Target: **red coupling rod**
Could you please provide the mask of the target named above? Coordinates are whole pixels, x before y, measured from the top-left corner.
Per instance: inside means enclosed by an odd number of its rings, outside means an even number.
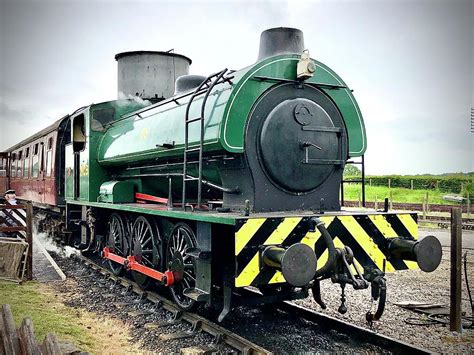
[[[134,256],[129,256],[126,258],[113,253],[107,247],[103,249],[103,257],[123,265],[125,266],[127,270],[130,270],[138,272],[150,277],[162,283],[166,286],[172,286],[174,283],[174,275],[172,271],[168,270],[163,273],[139,263]]]

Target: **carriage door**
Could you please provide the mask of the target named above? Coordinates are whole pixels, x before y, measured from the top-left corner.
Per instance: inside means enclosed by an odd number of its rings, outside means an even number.
[[[9,158],[9,153],[5,152],[0,152],[0,193],[2,193],[8,189],[9,189]]]
[[[84,150],[86,141],[85,130],[85,118],[83,114],[73,118],[73,141],[74,163],[73,173],[74,175],[74,199],[79,199],[80,195],[80,153]]]

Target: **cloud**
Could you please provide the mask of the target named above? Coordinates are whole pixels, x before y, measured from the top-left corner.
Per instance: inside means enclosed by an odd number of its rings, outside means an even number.
[[[33,112],[25,109],[19,108],[14,108],[8,105],[3,98],[0,97],[0,120],[3,126],[13,121],[19,124],[25,124],[31,121],[33,116]]]
[[[468,132],[469,122],[464,113],[474,102],[474,77],[473,64],[474,36],[473,7],[470,1],[279,1],[216,1],[181,2],[161,1],[115,2],[111,12],[111,1],[62,2],[54,1],[0,1],[1,10],[0,33],[0,92],[3,102],[0,107],[1,135],[0,149],[4,149],[79,107],[116,98],[116,53],[133,50],[167,50],[172,48],[192,59],[191,73],[207,75],[224,68],[239,69],[256,62],[260,32],[271,27],[284,26],[297,27],[304,31],[306,45],[313,57],[322,61],[336,71],[355,93],[366,123],[368,138],[367,162],[369,170],[380,172],[434,171],[472,169],[473,135]]]
[[[47,103],[43,103],[44,106],[36,104],[16,104],[13,99],[11,105],[2,97],[0,97],[0,152],[10,147],[51,124],[64,115],[64,111],[58,106],[56,107]]]

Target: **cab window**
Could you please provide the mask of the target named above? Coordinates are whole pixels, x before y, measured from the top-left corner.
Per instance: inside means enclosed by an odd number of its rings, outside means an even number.
[[[74,152],[79,152],[84,150],[86,141],[86,139],[85,118],[83,114],[73,118],[73,135],[72,133],[73,141],[73,148]]]

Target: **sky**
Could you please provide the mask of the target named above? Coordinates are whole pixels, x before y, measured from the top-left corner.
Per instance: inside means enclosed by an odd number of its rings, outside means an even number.
[[[137,50],[173,50],[192,58],[190,73],[206,75],[224,68],[239,69],[254,63],[257,57],[260,34],[263,30],[274,27],[295,27],[304,31],[305,45],[313,57],[334,69],[354,92],[365,121],[368,143],[365,159],[367,174],[418,174],[474,171],[474,134],[470,127],[470,111],[474,104],[474,0],[398,0],[255,1],[158,1],[66,0],[60,1],[0,0],[0,152],[84,105],[115,99],[117,95],[117,64],[113,56],[119,52]]]

